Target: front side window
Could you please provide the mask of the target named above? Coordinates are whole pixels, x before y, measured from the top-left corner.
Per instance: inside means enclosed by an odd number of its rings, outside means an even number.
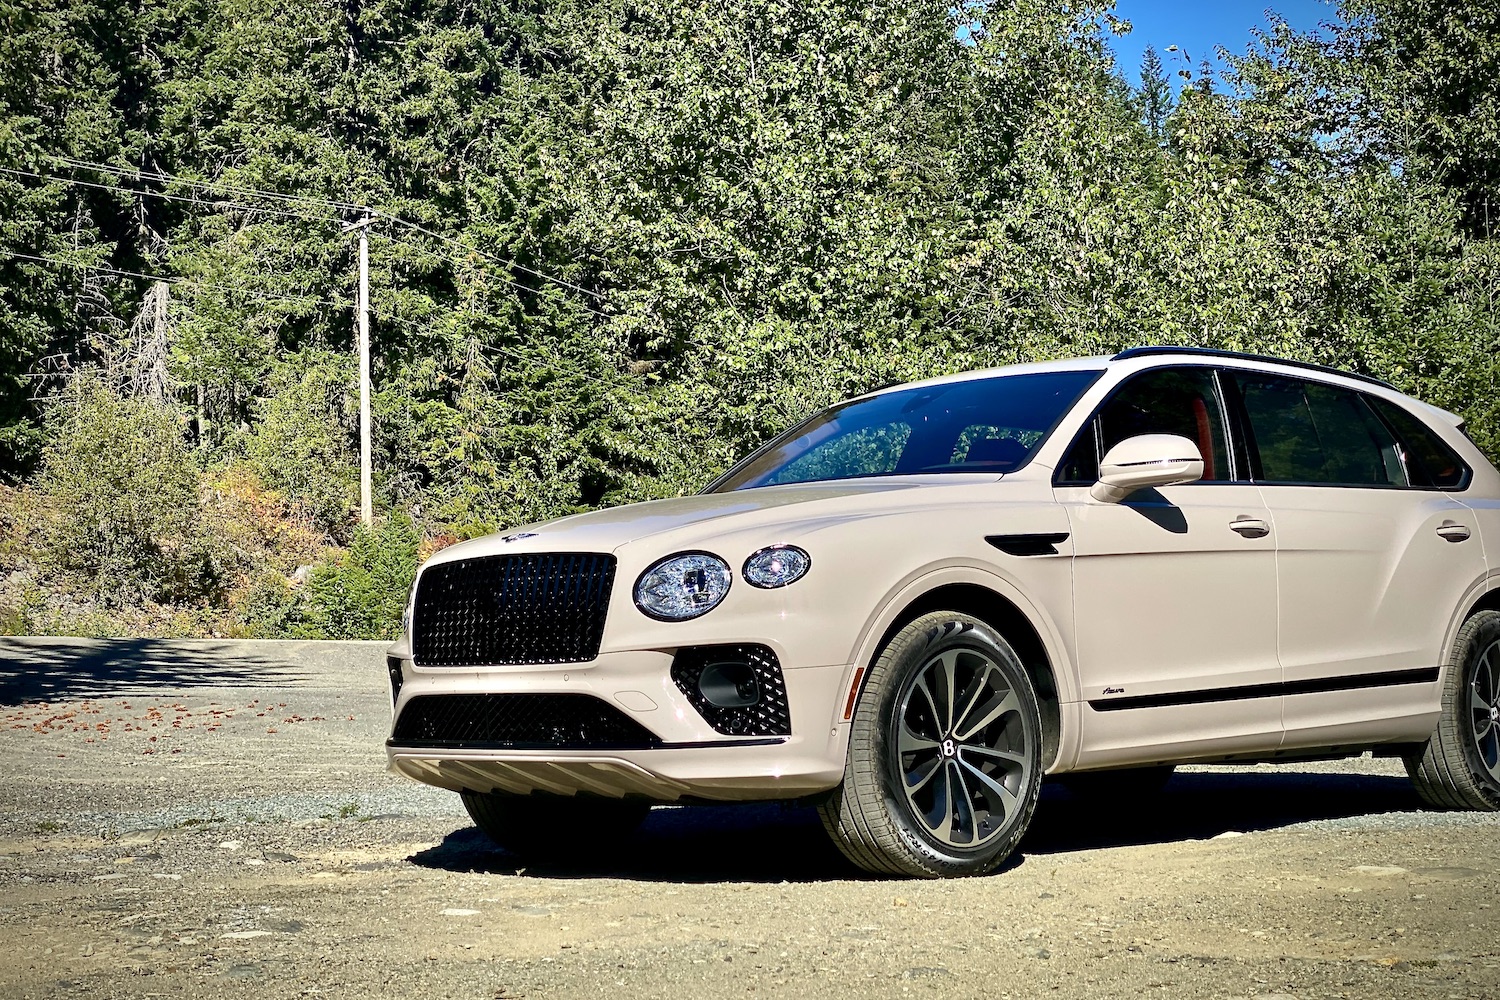
[[[1363,394],[1351,390],[1287,377],[1241,372],[1235,374],[1253,439],[1252,461],[1255,480],[1268,483],[1361,486],[1407,486],[1408,481],[1396,439],[1368,405]]]
[[[879,476],[960,473],[1000,474],[1016,470],[1027,462],[1072,405],[1102,373],[1100,369],[997,376],[897,390],[835,406],[800,424],[745,458],[708,487],[706,492],[722,492],[764,486]]]
[[[1103,405],[1070,450],[1059,469],[1058,485],[1090,484],[1097,480],[1100,457],[1121,441],[1142,434],[1174,434],[1196,443],[1204,460],[1203,482],[1225,482],[1232,478],[1223,412],[1213,370],[1204,367],[1150,370],[1128,379]]]

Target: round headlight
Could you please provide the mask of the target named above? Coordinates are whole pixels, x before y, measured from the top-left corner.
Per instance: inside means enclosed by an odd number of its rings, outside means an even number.
[[[658,620],[673,621],[687,620],[706,613],[718,605],[728,593],[732,578],[728,564],[718,557],[708,553],[692,552],[673,555],[655,563],[640,576],[634,590],[635,602],[643,613]]]
[[[809,554],[800,548],[792,545],[778,545],[762,549],[753,554],[746,560],[742,572],[747,582],[759,588],[772,589],[786,586],[802,578],[810,570],[811,560]]]

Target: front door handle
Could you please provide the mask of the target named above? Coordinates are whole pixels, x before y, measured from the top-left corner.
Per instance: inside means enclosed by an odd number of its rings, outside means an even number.
[[[1470,537],[1470,529],[1466,526],[1449,521],[1445,521],[1436,528],[1437,533],[1447,541],[1455,543],[1464,541]]]
[[[1263,520],[1242,515],[1230,523],[1230,529],[1249,539],[1263,537],[1269,534],[1271,527]]]

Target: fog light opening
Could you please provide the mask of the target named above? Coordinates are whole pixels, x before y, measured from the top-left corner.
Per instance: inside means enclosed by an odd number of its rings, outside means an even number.
[[[760,702],[761,692],[753,667],[749,663],[741,661],[722,661],[708,664],[703,670],[698,683],[700,694],[711,704],[720,708],[743,708],[752,706]]]

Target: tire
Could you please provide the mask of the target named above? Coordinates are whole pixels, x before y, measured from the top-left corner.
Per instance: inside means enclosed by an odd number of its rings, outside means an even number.
[[[500,792],[483,793],[466,790],[461,793],[464,806],[478,828],[500,847],[525,859],[564,861],[607,854],[623,845],[649,813],[650,804],[643,801],[584,796],[518,795]]]
[[[1175,770],[1175,765],[1160,765],[1155,766],[1093,771],[1083,771],[1064,774],[1057,779],[1070,793],[1077,797],[1114,806],[1127,806],[1159,796]]]
[[[1469,618],[1460,629],[1446,667],[1439,726],[1421,749],[1405,758],[1407,769],[1420,797],[1433,808],[1500,811],[1500,611],[1480,611]]]
[[[959,612],[941,611],[925,615],[903,628],[879,653],[854,714],[843,783],[818,806],[825,827],[842,852],[856,865],[872,873],[932,878],[979,875],[994,871],[1009,857],[1029,825],[1042,784],[1040,711],[1032,683],[1013,648],[987,624]]]

